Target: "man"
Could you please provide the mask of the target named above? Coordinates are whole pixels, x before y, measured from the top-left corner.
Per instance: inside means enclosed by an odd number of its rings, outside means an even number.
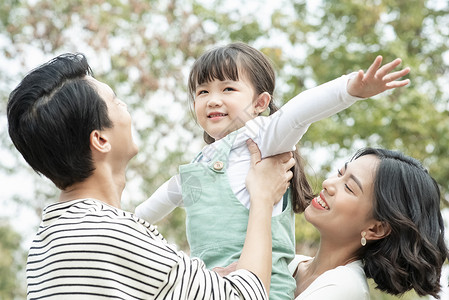
[[[251,195],[251,206],[246,241],[235,271],[224,278],[212,271],[206,269],[201,261],[190,258],[165,241],[153,226],[130,213],[120,209],[121,194],[125,186],[125,173],[128,161],[139,152],[131,134],[131,118],[124,103],[118,99],[109,86],[93,78],[86,58],[81,54],[66,54],[57,57],[29,73],[10,95],[7,110],[10,137],[29,165],[37,172],[49,178],[61,191],[59,201],[45,208],[41,225],[29,251],[27,266],[28,299],[91,299],[96,298],[135,299],[240,299],[266,299],[270,282],[271,264],[271,216],[274,199],[280,199],[285,190],[292,175],[289,169],[295,164],[289,153],[260,161],[260,154],[254,143],[248,143],[252,154],[251,169],[247,179],[247,185]],[[268,192],[266,186],[273,187]]]

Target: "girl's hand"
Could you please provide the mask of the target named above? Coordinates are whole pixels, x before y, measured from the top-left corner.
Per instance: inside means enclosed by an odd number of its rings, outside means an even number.
[[[407,85],[410,81],[409,79],[396,81],[410,72],[410,68],[405,68],[399,71],[389,73],[393,70],[401,63],[401,59],[398,58],[380,68],[382,61],[382,56],[377,56],[373,63],[369,68],[365,74],[361,69],[356,76],[348,81],[347,90],[350,95],[362,98],[368,98],[383,92],[387,90]]]
[[[289,182],[293,175],[293,173],[289,170],[294,166],[295,162],[291,153],[289,152],[266,158],[261,160],[260,150],[255,142],[249,139],[247,142],[251,157],[251,164],[249,172],[246,179],[246,185],[250,195],[251,205],[256,204],[268,204],[272,206],[278,202],[282,197],[289,185]]]

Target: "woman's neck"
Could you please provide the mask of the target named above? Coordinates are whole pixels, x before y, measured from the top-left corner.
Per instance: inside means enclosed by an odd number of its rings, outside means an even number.
[[[314,280],[327,271],[337,268],[339,266],[343,266],[355,261],[358,259],[356,255],[357,245],[343,245],[341,244],[337,245],[329,243],[321,243],[315,257],[308,261],[299,264],[295,278],[296,278],[297,286],[295,296],[297,296],[310,286]]]

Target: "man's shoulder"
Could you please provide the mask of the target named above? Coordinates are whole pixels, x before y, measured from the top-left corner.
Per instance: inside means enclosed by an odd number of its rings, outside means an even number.
[[[141,239],[152,239],[156,241],[165,243],[164,239],[154,226],[130,212],[122,210],[95,199],[79,199],[68,202],[61,202],[50,205],[44,209],[41,227],[41,232],[46,231],[52,232],[58,230],[73,231],[84,231],[82,236],[91,235],[96,235],[99,231],[106,232],[113,232],[118,237],[122,235],[127,236],[131,239],[134,237]]]
[[[43,245],[51,244],[61,246],[72,244],[80,245],[83,251],[94,252],[103,247],[106,247],[104,251],[106,253],[110,251],[117,253],[122,253],[122,256],[126,256],[130,253],[144,256],[151,252],[152,254],[163,253],[174,262],[179,260],[177,251],[175,247],[168,244],[161,234],[158,232],[157,228],[144,220],[139,218],[132,213],[116,208],[94,199],[83,199],[67,203],[60,203],[47,207],[43,215],[43,221],[39,229],[35,240],[33,244],[37,248]]]

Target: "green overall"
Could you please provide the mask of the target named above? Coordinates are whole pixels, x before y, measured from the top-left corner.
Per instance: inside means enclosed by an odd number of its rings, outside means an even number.
[[[249,211],[235,196],[230,186],[226,172],[229,153],[236,134],[230,133],[216,150],[215,155],[209,163],[198,162],[180,166],[183,199],[186,211],[186,219],[187,237],[190,247],[192,257],[197,257],[203,260],[209,269],[216,267],[224,267],[239,259],[245,240]],[[288,265],[295,255],[294,216],[288,191],[283,199],[285,208],[280,215],[272,217],[272,273],[269,299],[292,299],[296,285],[294,278],[289,274]]]

